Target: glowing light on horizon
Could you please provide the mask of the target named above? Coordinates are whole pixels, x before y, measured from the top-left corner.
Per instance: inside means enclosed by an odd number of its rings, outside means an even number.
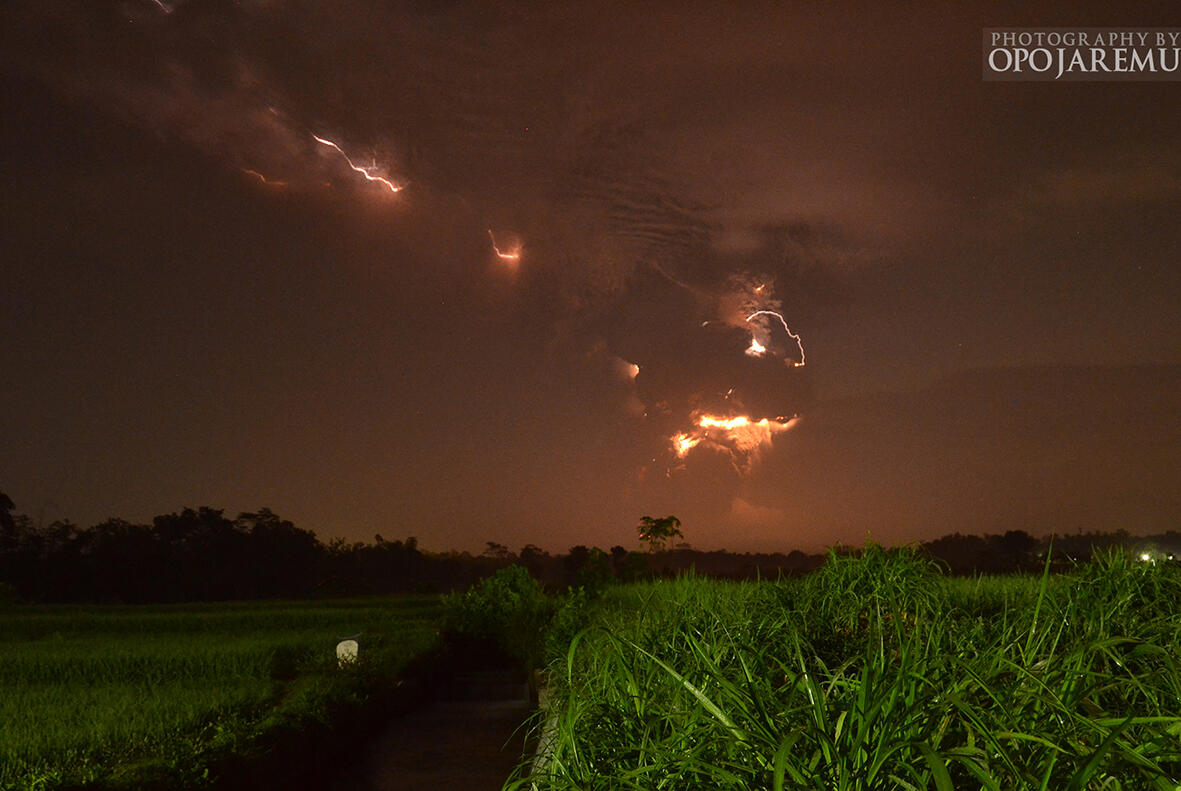
[[[375,165],[366,167],[356,165],[351,159],[340,147],[337,143],[320,137],[313,134],[312,136],[318,143],[335,149],[345,160],[351,169],[360,174],[368,181],[381,183],[393,193],[397,193],[401,191],[402,187],[379,175],[374,175],[372,171],[380,169]]]
[[[491,229],[488,229],[488,234],[490,238],[493,250],[498,259],[510,262],[518,262],[521,257],[521,246],[519,245],[508,251],[502,251],[498,246],[494,235]]]
[[[772,316],[778,319],[786,332],[797,344],[800,354],[800,360],[791,362],[792,367],[804,367],[806,363],[806,356],[801,336],[791,330],[782,314],[771,310],[756,310],[745,318],[745,322],[749,323],[758,316]],[[757,340],[752,332],[751,346],[746,351],[747,355],[762,356],[766,351],[766,347]]]

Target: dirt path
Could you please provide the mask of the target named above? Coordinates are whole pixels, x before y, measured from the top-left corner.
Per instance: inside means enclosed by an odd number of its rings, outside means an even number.
[[[459,675],[438,699],[424,703],[421,707],[392,721],[372,741],[350,777],[333,784],[332,791],[459,791],[498,791],[522,758],[528,728],[522,726],[532,711],[527,685],[515,682],[507,672],[486,670]]]

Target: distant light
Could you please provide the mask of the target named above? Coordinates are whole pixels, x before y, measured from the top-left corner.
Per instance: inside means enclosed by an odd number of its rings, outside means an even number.
[[[1145,562],[1151,560],[1151,555],[1146,552],[1140,554],[1139,559]]]

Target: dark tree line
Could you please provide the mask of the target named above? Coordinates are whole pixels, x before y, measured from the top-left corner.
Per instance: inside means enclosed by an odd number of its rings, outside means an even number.
[[[349,595],[404,592],[442,592],[465,589],[504,566],[517,563],[552,590],[579,585],[592,590],[610,583],[673,575],[692,569],[701,575],[733,579],[769,579],[806,573],[824,562],[824,554],[704,552],[684,545],[641,553],[615,546],[607,550],[579,545],[555,556],[531,544],[516,552],[491,540],[483,554],[423,552],[413,537],[389,542],[378,534],[371,544],[334,539],[328,543],[265,508],[230,519],[221,510],[205,507],[156,516],[149,525],[112,519],[85,529],[64,520],[41,527],[16,512],[12,500],[0,492],[0,597],[36,602],[112,602],[135,603]],[[988,536],[950,534],[921,546],[953,574],[1004,573],[1041,570],[1051,542],[1019,530]],[[1181,557],[1181,534],[1174,532],[1139,539],[1123,531],[1054,537],[1052,555],[1055,571],[1089,558],[1094,548],[1113,546]]]
[[[222,510],[205,507],[156,516],[148,525],[112,519],[85,529],[65,520],[37,527],[27,517],[14,513],[12,500],[0,492],[0,584],[20,600],[44,602],[85,601],[136,603],[349,595],[419,591],[444,591],[466,587],[505,563],[458,553],[436,555],[420,552],[415,538],[390,542],[377,535],[375,543],[321,542],[312,531],[300,528],[265,508],[230,519]]]

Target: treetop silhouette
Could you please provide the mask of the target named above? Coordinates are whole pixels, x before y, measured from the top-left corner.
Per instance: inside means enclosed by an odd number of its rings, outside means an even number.
[[[674,537],[684,538],[683,534],[680,529],[681,523],[677,517],[670,515],[659,519],[644,515],[637,526],[637,530],[641,541],[647,543],[650,552],[662,551]]]

